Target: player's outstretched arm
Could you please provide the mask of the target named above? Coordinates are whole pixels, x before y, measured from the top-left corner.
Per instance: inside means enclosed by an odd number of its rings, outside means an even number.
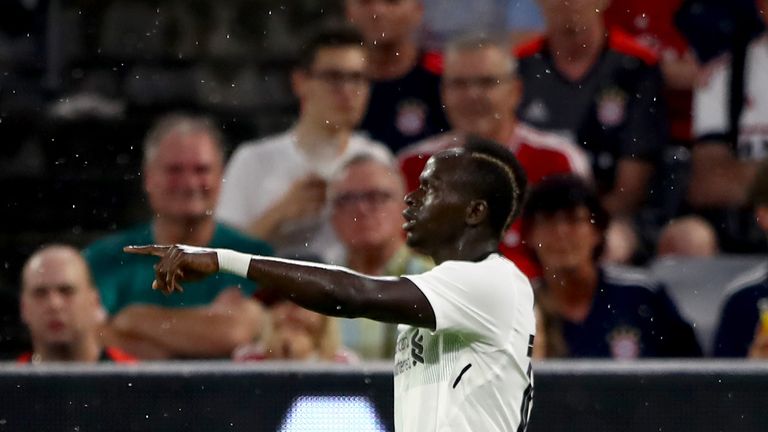
[[[129,246],[123,249],[129,253],[158,256],[160,260],[155,266],[156,277],[152,287],[166,293],[182,290],[182,282],[201,278],[222,271],[244,276],[261,284],[279,290],[284,297],[308,309],[328,315],[348,317],[365,317],[384,322],[409,324],[418,327],[435,329],[434,311],[425,296],[410,280],[403,278],[375,278],[362,275],[341,267],[274,258],[248,255],[229,250],[191,247],[185,245],[163,246],[152,245],[148,246]]]

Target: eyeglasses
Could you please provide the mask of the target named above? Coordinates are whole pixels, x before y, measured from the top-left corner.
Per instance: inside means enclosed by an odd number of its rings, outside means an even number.
[[[311,77],[324,82],[332,86],[337,87],[343,86],[345,84],[349,84],[355,86],[360,86],[367,85],[369,81],[368,77],[362,72],[350,72],[339,70],[327,69],[329,70],[308,71]]]
[[[446,88],[454,90],[465,90],[471,87],[476,87],[485,90],[490,90],[510,80],[512,78],[506,75],[498,76],[486,75],[488,76],[468,77],[445,78],[443,84]]]
[[[338,195],[332,200],[334,207],[342,209],[350,208],[358,204],[362,204],[377,207],[386,204],[394,198],[393,194],[387,191],[381,190],[368,190],[370,191],[354,192],[349,192]]]

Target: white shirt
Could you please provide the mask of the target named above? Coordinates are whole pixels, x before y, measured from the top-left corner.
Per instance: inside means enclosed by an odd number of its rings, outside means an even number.
[[[384,161],[391,161],[393,156],[386,147],[360,134],[353,134],[350,138],[346,149],[341,155],[323,162],[312,160],[298,147],[294,129],[281,134],[244,143],[237,148],[226,168],[221,195],[216,212],[216,217],[219,221],[245,231],[253,221],[260,217],[286,193],[294,182],[311,174],[316,174],[329,179],[338,168],[354,157],[365,154]],[[320,216],[281,225],[271,242],[279,256],[317,257],[329,264],[338,262],[343,256],[343,247],[337,239],[329,222],[327,208]]]
[[[535,327],[533,291],[527,278],[510,260],[498,254],[493,254],[481,262],[448,261],[423,274],[405,276],[417,285],[431,304],[436,318],[436,331],[406,326],[399,336],[395,361],[395,431],[400,432],[438,432],[455,431],[516,432],[522,420],[527,423],[530,401],[533,383],[530,357]]]
[[[747,49],[744,76],[744,107],[739,121],[737,151],[739,158],[743,160],[760,160],[768,156],[768,32],[752,42]],[[731,71],[729,58],[725,56],[711,64],[707,81],[694,92],[693,128],[695,137],[703,137],[709,135],[720,135],[728,132],[729,124],[729,106]]]

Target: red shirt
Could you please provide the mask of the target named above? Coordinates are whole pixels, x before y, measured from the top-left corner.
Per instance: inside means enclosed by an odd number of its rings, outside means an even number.
[[[503,144],[512,150],[527,174],[528,184],[532,185],[551,175],[573,173],[591,178],[590,164],[583,150],[570,141],[560,136],[536,130],[519,122],[510,138]],[[405,148],[398,154],[398,161],[405,178],[408,191],[416,189],[419,184],[419,177],[429,157],[443,150],[458,146],[461,141],[459,133],[449,132]],[[500,247],[500,252],[514,262],[529,277],[540,276],[540,268],[531,252],[524,244],[521,237],[522,229],[522,219],[517,219],[505,234]]]

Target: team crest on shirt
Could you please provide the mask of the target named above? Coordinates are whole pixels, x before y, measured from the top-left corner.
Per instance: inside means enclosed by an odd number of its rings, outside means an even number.
[[[597,117],[599,122],[603,125],[609,127],[616,127],[624,121],[626,114],[627,94],[617,88],[613,87],[605,90],[600,93],[597,100]]]
[[[640,333],[638,329],[631,327],[624,326],[615,328],[607,337],[611,353],[612,358],[620,360],[626,360],[635,359],[640,356]]]
[[[423,132],[426,124],[427,107],[422,101],[414,99],[408,99],[397,105],[395,123],[397,128],[404,136],[414,136]]]

